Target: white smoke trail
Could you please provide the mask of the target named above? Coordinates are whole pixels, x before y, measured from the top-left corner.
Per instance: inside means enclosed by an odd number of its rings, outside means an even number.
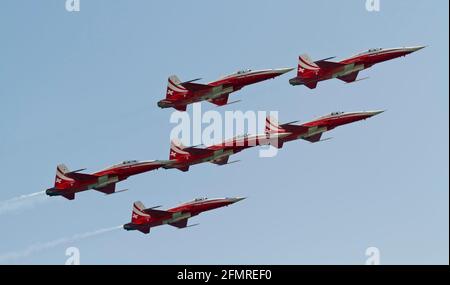
[[[45,195],[45,191],[40,191],[34,193],[22,195],[20,196],[3,201],[0,201],[0,215],[3,214],[7,212],[20,210],[27,207],[30,207],[38,203],[45,202],[48,198],[49,197]]]
[[[64,244],[68,243],[72,243],[79,240],[99,235],[119,229],[123,228],[123,225],[113,227],[101,229],[94,231],[84,233],[76,234],[70,237],[66,237],[51,241],[43,243],[38,243],[30,246],[24,250],[6,253],[0,255],[0,263],[3,263],[7,261],[26,257],[38,252],[58,246]]]

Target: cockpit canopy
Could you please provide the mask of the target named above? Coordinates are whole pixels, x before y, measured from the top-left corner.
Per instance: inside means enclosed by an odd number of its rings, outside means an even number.
[[[122,165],[133,164],[139,161],[135,160],[127,160],[129,161],[124,161],[121,163]]]
[[[356,55],[359,55],[357,56],[362,55],[368,54],[382,50],[382,48],[374,48],[370,49],[366,51],[362,52]]]
[[[335,116],[343,114],[345,112],[333,112],[329,115],[334,116]]]
[[[373,49],[369,49],[368,52],[374,52],[382,50],[382,48],[371,48]]]
[[[243,69],[245,70],[240,70],[235,73],[237,74],[244,74],[252,71],[250,70],[252,69]]]
[[[194,198],[194,202],[198,202],[203,201],[208,199],[206,198],[196,198],[195,200]]]

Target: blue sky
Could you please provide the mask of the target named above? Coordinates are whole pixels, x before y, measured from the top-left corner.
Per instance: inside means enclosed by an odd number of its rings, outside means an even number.
[[[107,197],[93,191],[80,194],[75,201],[54,198],[0,214],[1,233],[0,254],[24,250],[33,245],[129,222],[132,201],[141,200],[147,206],[162,205],[169,207],[196,197],[249,196],[246,200],[232,206],[200,215],[190,222],[201,225],[186,230],[164,227],[155,228],[149,236],[120,230],[48,248],[4,263],[35,264],[62,264],[66,261],[65,250],[69,245],[79,247],[83,264],[235,264],[364,264],[366,247],[378,246],[383,264],[448,264],[449,260],[449,132],[448,1],[381,1],[381,12],[367,12],[364,0],[342,1],[145,1],[81,0],[81,12],[66,13],[64,0],[44,1],[3,0],[0,12],[1,57],[0,72],[0,175],[2,183],[0,201],[46,189],[52,185],[57,164],[63,162],[73,169],[87,167],[90,172],[127,159],[166,159],[168,155],[171,110],[157,109],[156,102],[164,96],[167,77],[174,73],[186,80],[201,77],[208,81],[242,68],[265,68],[295,66],[298,55],[305,52],[316,59],[334,56],[342,58],[372,47],[394,47],[408,45],[429,45],[426,49],[407,57],[378,65],[361,73],[371,79],[347,85],[338,80],[322,82],[316,90],[289,86],[288,80],[294,73],[244,89],[231,97],[243,101],[220,109],[203,103],[202,110],[279,110],[280,121],[305,120],[334,111],[388,109],[385,113],[366,121],[337,129],[328,134],[335,139],[314,145],[303,141],[288,143],[275,158],[259,158],[257,149],[236,155],[242,162],[224,167],[207,164],[194,167],[187,173],[171,170],[160,170],[133,177],[119,185],[119,189],[130,188],[128,192]]]

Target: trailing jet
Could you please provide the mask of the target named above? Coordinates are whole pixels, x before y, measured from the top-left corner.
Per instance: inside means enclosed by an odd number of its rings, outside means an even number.
[[[279,141],[274,146],[281,149],[284,143],[290,141],[300,139],[306,140],[313,143],[328,139],[321,139],[322,134],[335,128],[343,125],[366,119],[384,112],[380,110],[377,111],[346,112],[335,112],[318,118],[300,125],[295,124],[297,121],[279,125],[276,120],[268,116],[266,119],[266,125],[265,130],[267,134],[272,135],[279,133],[286,134],[286,133],[290,134],[279,138]]]
[[[131,222],[123,225],[123,228],[128,231],[133,230],[137,230],[145,234],[150,233],[150,228],[166,224],[179,228],[184,228],[198,225],[196,224],[188,226],[188,219],[203,212],[230,205],[242,200],[246,198],[220,198],[214,199],[200,198],[180,205],[164,211],[155,209],[161,206],[158,206],[146,209],[142,202],[138,201],[133,204]]]
[[[304,85],[311,89],[316,88],[318,82],[334,78],[337,78],[347,83],[358,81],[357,78],[359,71],[369,68],[375,64],[410,54],[425,47],[426,46],[419,46],[415,47],[392,48],[386,49],[378,48],[369,50],[358,54],[338,62],[328,61],[334,57],[319,60],[313,62],[307,54],[304,54],[299,57],[297,76],[289,80],[291,85]],[[362,80],[367,78],[362,78]]]
[[[169,77],[166,95],[166,98],[158,102],[158,106],[161,108],[174,108],[179,111],[186,111],[187,105],[197,102],[204,101],[208,101],[219,106],[221,106],[237,102],[238,101],[228,103],[228,98],[230,93],[237,91],[246,86],[252,84],[279,76],[294,69],[295,68],[283,68],[279,69],[269,69],[253,71],[251,70],[243,70],[223,77],[218,80],[205,84],[194,83],[194,81],[200,80],[200,78],[185,82],[181,82],[177,76],[173,75]]]
[[[79,173],[86,169],[82,169],[71,171],[63,164],[58,165],[57,167],[54,187],[46,190],[46,194],[49,196],[62,196],[70,200],[75,199],[75,193],[93,189],[106,194],[111,194],[116,193],[115,189],[116,183],[126,179],[130,176],[157,169],[163,166],[167,162],[154,160],[155,161],[142,161],[132,160],[116,164],[107,168],[92,174]]]
[[[230,155],[235,154],[245,149],[260,145],[276,144],[280,138],[289,135],[288,133],[280,133],[268,134],[250,135],[238,136],[229,140],[224,141],[218,144],[206,147],[201,147],[195,146],[189,147],[185,146],[177,139],[172,140],[170,149],[169,160],[162,168],[168,169],[175,168],[185,172],[188,171],[190,166],[206,162],[210,162],[219,165],[224,165],[233,163],[238,161],[228,162]]]

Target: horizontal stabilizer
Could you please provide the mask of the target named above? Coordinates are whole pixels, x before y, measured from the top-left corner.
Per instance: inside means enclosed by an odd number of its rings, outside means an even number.
[[[185,166],[174,167],[177,169],[183,172],[185,172],[189,171],[189,165]]]
[[[73,172],[69,172],[64,175],[75,180],[80,181],[94,180],[94,179],[98,178],[98,177],[94,175],[81,173]]]
[[[137,230],[145,234],[148,234],[150,231],[150,226],[139,226],[135,228],[137,229]]]
[[[187,83],[183,83],[179,84],[181,85],[188,90],[191,91],[195,92],[196,91],[201,91],[213,88],[209,85],[196,83],[189,82],[185,82]]]
[[[72,171],[67,172],[64,174],[68,174],[80,172],[86,170],[86,168],[81,168],[83,169],[80,169]]]
[[[201,80],[203,78],[198,78],[191,80],[180,83],[181,85],[185,84],[190,83]]]
[[[147,208],[149,209],[145,209],[142,211],[154,218],[157,218],[169,216],[172,214],[170,212],[161,210],[157,210],[153,208]]]
[[[67,194],[62,194],[63,197],[69,200],[73,200],[75,197],[75,193],[69,193]]]
[[[185,151],[191,154],[196,155],[208,154],[211,153],[211,150],[205,148],[193,147],[186,147],[182,150]]]
[[[182,112],[186,111],[187,107],[187,105],[175,105],[174,108],[178,111],[182,111]]]
[[[317,64],[317,62],[327,61],[331,59],[334,59],[336,57],[334,56],[326,58],[319,60],[318,59],[315,63]]]
[[[318,81],[311,81],[313,82],[308,82],[304,83],[305,86],[311,89],[315,89],[317,86]]]
[[[316,61],[315,64],[319,66],[322,69],[331,69],[340,67],[345,66],[345,64],[324,60],[320,60],[322,61]]]

